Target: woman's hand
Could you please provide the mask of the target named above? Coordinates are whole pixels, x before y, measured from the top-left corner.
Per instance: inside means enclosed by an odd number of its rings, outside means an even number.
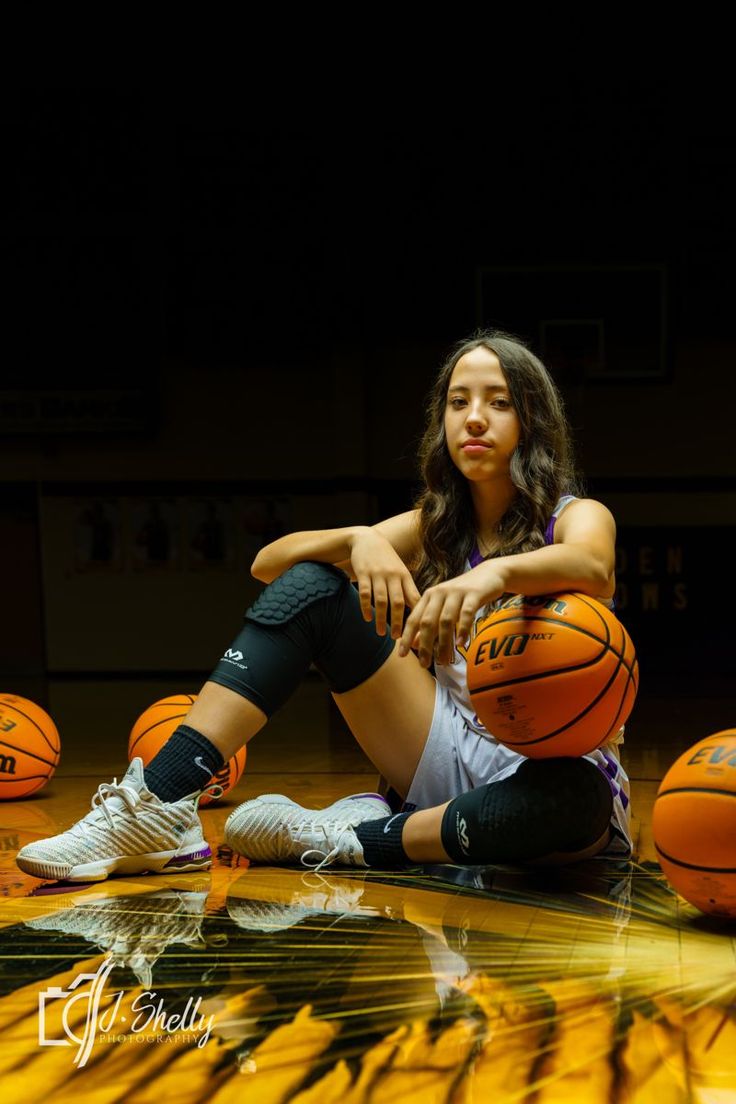
[[[388,607],[390,606],[390,634],[393,639],[398,639],[402,633],[405,605],[412,609],[421,598],[409,570],[387,539],[370,527],[360,529],[353,538],[350,551],[350,561],[357,583],[362,613],[366,621],[372,620],[375,607],[376,629],[379,635],[386,635]]]
[[[429,667],[434,657],[440,664],[449,664],[453,661],[455,639],[461,645],[467,643],[477,611],[503,594],[506,589],[502,572],[491,562],[486,562],[458,577],[429,588],[414,606],[401,635],[399,654],[405,656],[413,647],[417,652],[422,667]]]

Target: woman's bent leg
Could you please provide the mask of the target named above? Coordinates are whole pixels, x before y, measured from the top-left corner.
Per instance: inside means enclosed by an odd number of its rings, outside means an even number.
[[[168,800],[202,783],[202,762],[213,772],[243,744],[247,742],[292,695],[312,662],[321,671],[350,727],[372,761],[397,789],[408,787],[428,736],[434,704],[434,680],[412,654],[400,660],[393,639],[377,635],[374,623],[364,621],[357,593],[343,572],[329,565],[307,562],[297,564],[268,586],[247,612],[244,627],[222,657],[182,724],[145,770],[155,790]]]
[[[412,653],[400,658],[396,648],[380,669],[364,683],[350,691],[332,695],[351,731],[371,761],[399,794],[406,795],[422,755],[431,726],[435,703],[435,680]]]
[[[225,762],[242,746],[246,743],[266,724],[268,717],[260,708],[236,691],[208,680],[201,689],[197,698],[187,715],[187,724],[206,736],[220,752]]]

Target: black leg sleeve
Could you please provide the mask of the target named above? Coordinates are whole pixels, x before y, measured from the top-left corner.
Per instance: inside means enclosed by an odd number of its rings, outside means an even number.
[[[571,758],[551,758],[542,760],[525,760],[513,775],[499,782],[483,785],[452,800],[443,814],[441,837],[444,849],[456,863],[466,865],[523,863],[533,861],[555,852],[575,853],[590,846],[603,835],[612,815],[613,799],[610,787],[602,772],[590,760]]]

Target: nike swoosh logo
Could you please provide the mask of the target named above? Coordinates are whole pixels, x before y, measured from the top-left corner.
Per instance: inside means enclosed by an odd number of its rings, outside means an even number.
[[[396,818],[402,814],[396,814],[390,818],[384,827],[383,832],[385,834],[388,832],[392,823]]]
[[[201,769],[205,771],[210,777],[214,777],[213,773],[209,769],[201,760],[201,756],[196,756],[194,759],[194,763]]]

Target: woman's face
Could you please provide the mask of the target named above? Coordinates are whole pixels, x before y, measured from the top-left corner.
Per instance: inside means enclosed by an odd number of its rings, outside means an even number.
[[[498,356],[484,346],[479,346],[461,356],[454,369],[448,385],[444,421],[448,449],[453,462],[464,476],[473,482],[508,477],[511,457],[519,442],[521,427]]]

